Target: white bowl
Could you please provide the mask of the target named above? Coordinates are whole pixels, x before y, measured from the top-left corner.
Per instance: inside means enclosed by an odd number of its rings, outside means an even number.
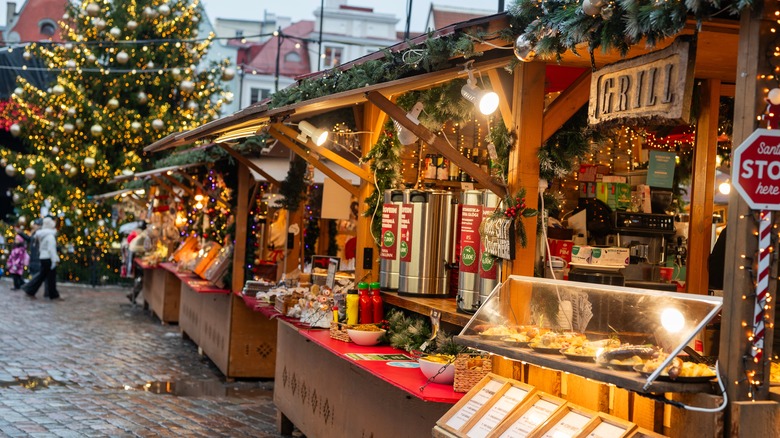
[[[452,384],[454,381],[454,375],[455,371],[454,364],[452,363],[447,364],[445,370],[438,374],[441,369],[445,364],[438,362],[429,361],[421,357],[419,360],[420,369],[426,378],[430,379],[431,377],[436,376],[431,382],[445,384]]]
[[[351,340],[357,345],[370,346],[378,344],[381,337],[385,334],[386,330],[372,331],[365,331],[359,330],[347,329],[347,332]]]

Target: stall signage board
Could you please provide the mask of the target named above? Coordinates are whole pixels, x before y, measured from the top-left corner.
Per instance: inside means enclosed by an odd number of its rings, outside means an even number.
[[[411,249],[412,247],[412,237],[414,218],[414,208],[413,204],[402,204],[401,207],[400,220],[399,243],[400,261],[405,262],[412,262],[412,257]]]
[[[775,130],[757,129],[733,151],[732,184],[751,209],[758,210],[780,210],[780,131]]]
[[[381,239],[380,258],[384,259],[395,260],[398,252],[399,222],[399,206],[395,204],[390,203],[383,205],[382,216],[382,230]]]
[[[479,275],[481,279],[496,280],[497,278],[498,265],[496,256],[487,252],[485,248],[484,240],[481,239],[480,244],[480,258]],[[482,207],[482,221],[493,214],[495,208],[487,207]]]
[[[447,420],[446,425],[455,430],[459,430],[475,415],[480,408],[484,405],[504,386],[503,382],[496,380],[490,380],[461,407],[452,417]]]
[[[515,256],[515,249],[514,240],[515,236],[514,223],[514,219],[503,217],[489,217],[483,220],[482,231],[482,239],[486,252],[503,259],[509,260],[513,260]]]
[[[668,48],[606,66],[593,73],[591,81],[588,115],[591,126],[611,121],[624,123],[629,121],[659,124],[688,124],[692,97],[695,54],[695,43],[689,36],[678,37]]]
[[[485,413],[474,426],[470,428],[467,434],[468,438],[483,438],[488,436],[528,395],[529,391],[525,389],[513,386],[506,391],[495,404],[491,406],[490,410]]]
[[[459,270],[462,272],[475,273],[479,273],[480,257],[480,247],[481,243],[479,231],[480,225],[482,221],[482,207],[478,205],[460,205],[460,261]]]

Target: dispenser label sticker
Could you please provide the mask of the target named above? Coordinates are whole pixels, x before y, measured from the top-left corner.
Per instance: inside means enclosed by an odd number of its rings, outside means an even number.
[[[480,236],[479,231],[482,220],[482,207],[478,205],[460,205],[460,224],[460,263],[459,268],[461,272],[478,273],[480,262],[479,258],[480,240]]]
[[[479,274],[480,278],[491,280],[497,280],[497,257],[485,251],[484,239],[480,239],[480,255]],[[496,208],[484,207],[482,209],[482,220],[490,216]]]
[[[399,243],[400,261],[405,262],[412,262],[412,255],[411,251],[413,234],[414,211],[413,204],[401,204],[400,220]]]
[[[384,259],[395,260],[398,254],[399,228],[399,207],[395,204],[383,204],[382,217],[381,246],[380,251],[380,258]]]

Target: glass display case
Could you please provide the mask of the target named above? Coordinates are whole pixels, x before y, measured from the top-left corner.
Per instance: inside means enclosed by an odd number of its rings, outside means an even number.
[[[573,373],[640,392],[710,392],[716,373],[714,369],[689,349],[691,356],[682,351],[718,312],[722,305],[722,298],[716,297],[528,277],[510,276],[505,282],[497,286],[456,338],[459,344],[537,365]]]

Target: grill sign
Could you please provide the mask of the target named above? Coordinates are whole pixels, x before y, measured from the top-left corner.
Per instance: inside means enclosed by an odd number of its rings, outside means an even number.
[[[780,210],[780,132],[776,130],[757,129],[733,151],[734,164],[732,168],[732,183],[734,187],[751,208],[755,210]]]

